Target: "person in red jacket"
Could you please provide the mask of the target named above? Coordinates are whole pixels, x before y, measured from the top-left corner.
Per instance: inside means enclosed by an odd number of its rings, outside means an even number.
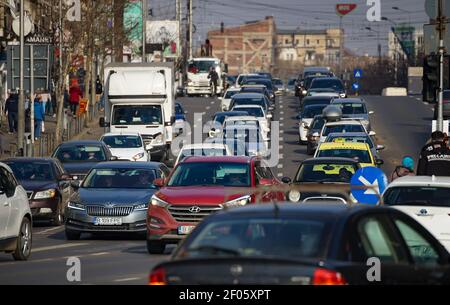
[[[82,93],[77,81],[73,79],[72,84],[69,90],[69,98],[70,108],[73,115],[76,115],[77,107],[79,103],[81,96],[82,98]]]

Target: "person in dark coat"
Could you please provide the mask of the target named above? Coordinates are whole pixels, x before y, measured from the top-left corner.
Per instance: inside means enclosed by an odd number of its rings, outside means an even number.
[[[18,111],[19,97],[17,93],[12,93],[7,99],[5,103],[5,109],[4,111],[6,115],[7,113],[9,128],[9,134],[11,134],[18,130]]]
[[[443,132],[439,131],[432,132],[431,141],[422,148],[419,159],[417,171],[417,176],[429,176],[433,175],[438,176],[450,176],[450,150],[447,144],[446,140],[446,136]]]
[[[213,87],[213,92],[212,90],[211,96],[216,96],[218,82],[219,76],[214,67],[211,67],[210,70],[208,77],[209,80],[210,78],[210,82]]]

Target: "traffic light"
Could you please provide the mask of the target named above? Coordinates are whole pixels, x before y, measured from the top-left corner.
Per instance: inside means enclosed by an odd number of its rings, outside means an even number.
[[[437,91],[439,87],[439,56],[435,54],[431,54],[424,58],[423,71],[423,100],[429,102],[433,102],[437,101]]]

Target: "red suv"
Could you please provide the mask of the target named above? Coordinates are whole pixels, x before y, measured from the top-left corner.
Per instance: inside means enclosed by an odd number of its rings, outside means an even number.
[[[165,181],[157,178],[153,183],[161,187],[159,191],[153,195],[148,209],[147,226],[147,247],[150,254],[160,254],[164,252],[166,244],[177,243],[193,229],[203,218],[216,211],[220,210],[224,207],[242,206],[255,202],[254,188],[259,185],[277,185],[281,184],[264,161],[257,157],[242,157],[232,156],[210,157],[193,156],[185,159],[176,166],[169,178]],[[283,192],[267,192],[262,196],[261,201],[285,201],[285,196]]]

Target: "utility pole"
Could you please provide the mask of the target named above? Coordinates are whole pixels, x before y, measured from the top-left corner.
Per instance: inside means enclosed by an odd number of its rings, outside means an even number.
[[[25,111],[24,106],[25,102],[24,87],[24,0],[20,0],[20,62],[19,64],[20,68],[19,93],[18,116],[18,140],[17,144],[19,155],[23,157],[24,149],[24,143],[25,121]]]
[[[339,41],[339,70],[338,68],[339,73],[339,77],[342,77],[342,69],[343,51],[343,36],[344,38],[343,29],[343,16],[340,16],[339,19],[340,36]]]
[[[439,69],[439,88],[438,105],[437,128],[438,131],[444,131],[443,124],[443,104],[444,70],[444,63],[445,49],[444,42],[445,26],[446,18],[443,14],[443,4],[442,0],[438,0],[438,9],[437,26],[437,30],[439,34],[439,64],[440,62]]]
[[[148,12],[148,0],[142,0],[142,62],[145,63],[146,61],[146,24]]]
[[[112,0],[112,17],[111,26],[112,32],[111,30],[112,35],[111,46],[111,62],[115,62],[115,25],[114,26],[115,20],[115,5],[114,0]]]
[[[189,59],[192,59],[193,57],[193,0],[189,0]]]

